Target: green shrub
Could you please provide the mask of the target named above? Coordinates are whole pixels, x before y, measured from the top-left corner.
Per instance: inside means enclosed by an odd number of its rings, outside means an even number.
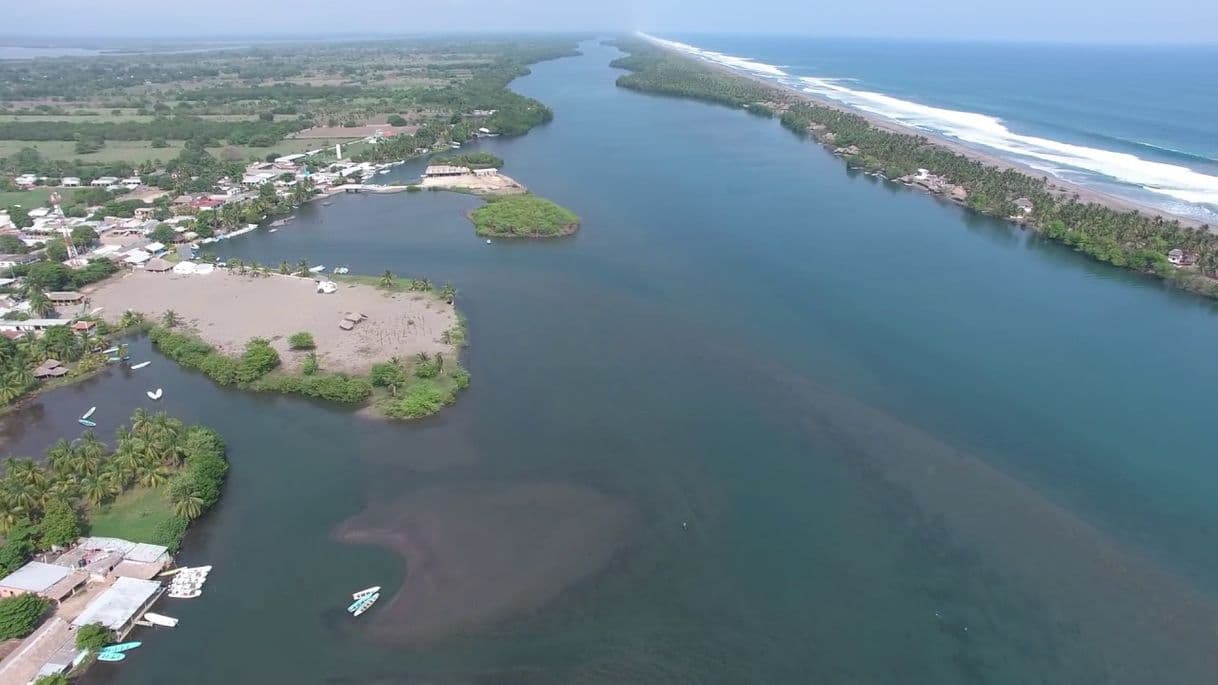
[[[401,398],[390,404],[387,412],[391,417],[400,418],[417,418],[433,414],[440,410],[445,404],[445,394],[437,384],[429,380],[424,380],[411,385],[406,389]]]
[[[49,601],[36,595],[27,593],[22,595],[0,599],[0,640],[23,637],[29,635],[38,624],[50,605]]]
[[[158,523],[153,534],[153,543],[163,545],[168,548],[170,553],[175,553],[179,550],[189,524],[189,520],[183,517],[174,516],[163,520]]]
[[[236,381],[245,384],[252,383],[268,373],[280,364],[280,359],[277,352],[266,339],[254,338],[247,342],[245,350],[237,364],[236,373]]]
[[[315,348],[315,343],[312,335],[306,331],[301,331],[290,336],[288,341],[290,349],[295,350],[310,350]]]
[[[79,628],[76,635],[75,644],[78,649],[94,652],[98,651],[114,640],[114,633],[103,625],[99,623],[92,623]]]

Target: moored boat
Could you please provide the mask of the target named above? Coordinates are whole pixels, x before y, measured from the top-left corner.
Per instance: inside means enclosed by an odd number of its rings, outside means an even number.
[[[191,599],[201,596],[201,590],[197,589],[185,589],[181,591],[170,590],[166,593],[168,597],[176,599]]]
[[[97,426],[97,423],[91,420],[82,418],[78,419],[78,423],[86,427],[92,428]]]
[[[312,267],[307,270],[312,273],[320,273],[324,271],[326,267],[322,265]]]
[[[178,624],[179,620],[175,618],[151,612],[146,612],[143,617],[148,622],[158,626],[169,627],[174,627]]]
[[[381,586],[372,586],[372,587],[353,593],[352,596],[353,600],[358,600],[369,595],[377,593],[381,590]]]
[[[124,660],[126,658],[126,654],[122,652],[103,652],[98,653],[97,658],[99,661],[112,662],[116,662]]]
[[[144,368],[150,365],[152,361],[147,361],[135,364],[130,367],[132,370],[136,370]]]
[[[163,394],[163,390],[160,388],[158,388],[154,391],[146,391],[146,395],[153,400],[159,400]]]
[[[93,405],[88,411],[83,414],[80,418],[85,420],[90,419],[97,409],[97,407]]]
[[[102,653],[120,653],[132,650],[141,646],[143,642],[135,641],[130,642],[120,643],[105,646],[99,651]]]
[[[358,617],[367,611],[379,598],[380,594],[377,592],[362,598],[355,603],[354,608],[351,612],[354,617]]]

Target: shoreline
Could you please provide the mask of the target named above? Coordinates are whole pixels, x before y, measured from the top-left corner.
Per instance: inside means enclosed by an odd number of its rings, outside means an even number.
[[[792,86],[771,81],[757,75],[699,58],[671,47],[653,37],[636,33],[635,37],[668,54],[689,60],[722,74],[742,78],[772,90],[777,94],[790,96],[807,103],[860,117],[877,129],[902,135],[924,138],[931,143],[969,159],[997,169],[1015,171],[1030,177],[1045,180],[1049,189],[1059,196],[1078,195],[1080,202],[1098,204],[1120,212],[1136,212],[1170,221],[1177,221],[1183,226],[1198,228],[1208,225],[1201,220],[1172,213],[1154,206],[1080,185],[1075,182],[1052,175],[1023,163],[967,145],[938,133],[925,131],[817,94],[808,93]],[[1210,225],[1209,232],[1218,234],[1218,225]]]

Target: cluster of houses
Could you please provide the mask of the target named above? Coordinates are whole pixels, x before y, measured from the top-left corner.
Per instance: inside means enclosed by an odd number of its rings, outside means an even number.
[[[83,626],[100,623],[120,637],[127,634],[165,590],[164,584],[154,579],[169,567],[173,560],[166,547],[107,537],[87,537],[65,550],[47,553],[0,579],[0,598],[32,594],[50,601],[54,611],[41,626],[0,662],[0,682],[28,682],[31,678],[68,672],[87,655],[75,646],[75,631]]]

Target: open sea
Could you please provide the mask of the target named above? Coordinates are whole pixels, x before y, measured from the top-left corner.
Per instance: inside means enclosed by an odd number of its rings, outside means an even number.
[[[1213,224],[1218,223],[1218,88],[1213,85],[1218,68],[1218,44],[1195,46],[1081,46],[1054,44],[939,42],[907,42],[882,40],[704,35],[661,36],[682,50],[972,146],[1097,190]]]
[[[465,215],[479,199],[443,192],[337,196],[329,207],[314,202],[277,233],[259,230],[216,246],[222,255],[269,264],[300,260],[453,282],[469,324],[471,387],[437,417],[407,424],[376,421],[335,405],[221,388],[134,341],[132,358],[154,363],[51,392],[0,422],[3,453],[37,454],[56,439],[79,434],[75,418],[91,405],[106,439],[155,386],[165,389],[157,408],[216,427],[229,442],[232,470],[221,504],[187,536],[182,563],[215,565],[201,599],[159,602],[155,611],[181,619],[174,630],[137,630],[142,646],[121,663],[94,665],[84,683],[555,684],[598,683],[1213,684],[1218,668],[1218,452],[1213,394],[1218,384],[1218,307],[923,193],[847,171],[840,160],[770,121],[733,109],[618,89],[614,49],[589,40],[581,56],[540,63],[511,86],[552,106],[555,120],[519,138],[486,140],[470,147],[503,156],[505,172],[584,218],[578,235],[550,242],[481,241]],[[792,44],[759,41],[713,47],[838,77],[877,78],[863,71],[833,70],[790,53]],[[357,621],[344,612],[353,590],[384,585],[385,598]],[[405,183],[422,170],[418,161],[376,180]],[[1203,132],[1214,123],[1184,118],[1179,127]],[[898,72],[857,50],[877,74]],[[945,97],[939,106],[980,110]]]

